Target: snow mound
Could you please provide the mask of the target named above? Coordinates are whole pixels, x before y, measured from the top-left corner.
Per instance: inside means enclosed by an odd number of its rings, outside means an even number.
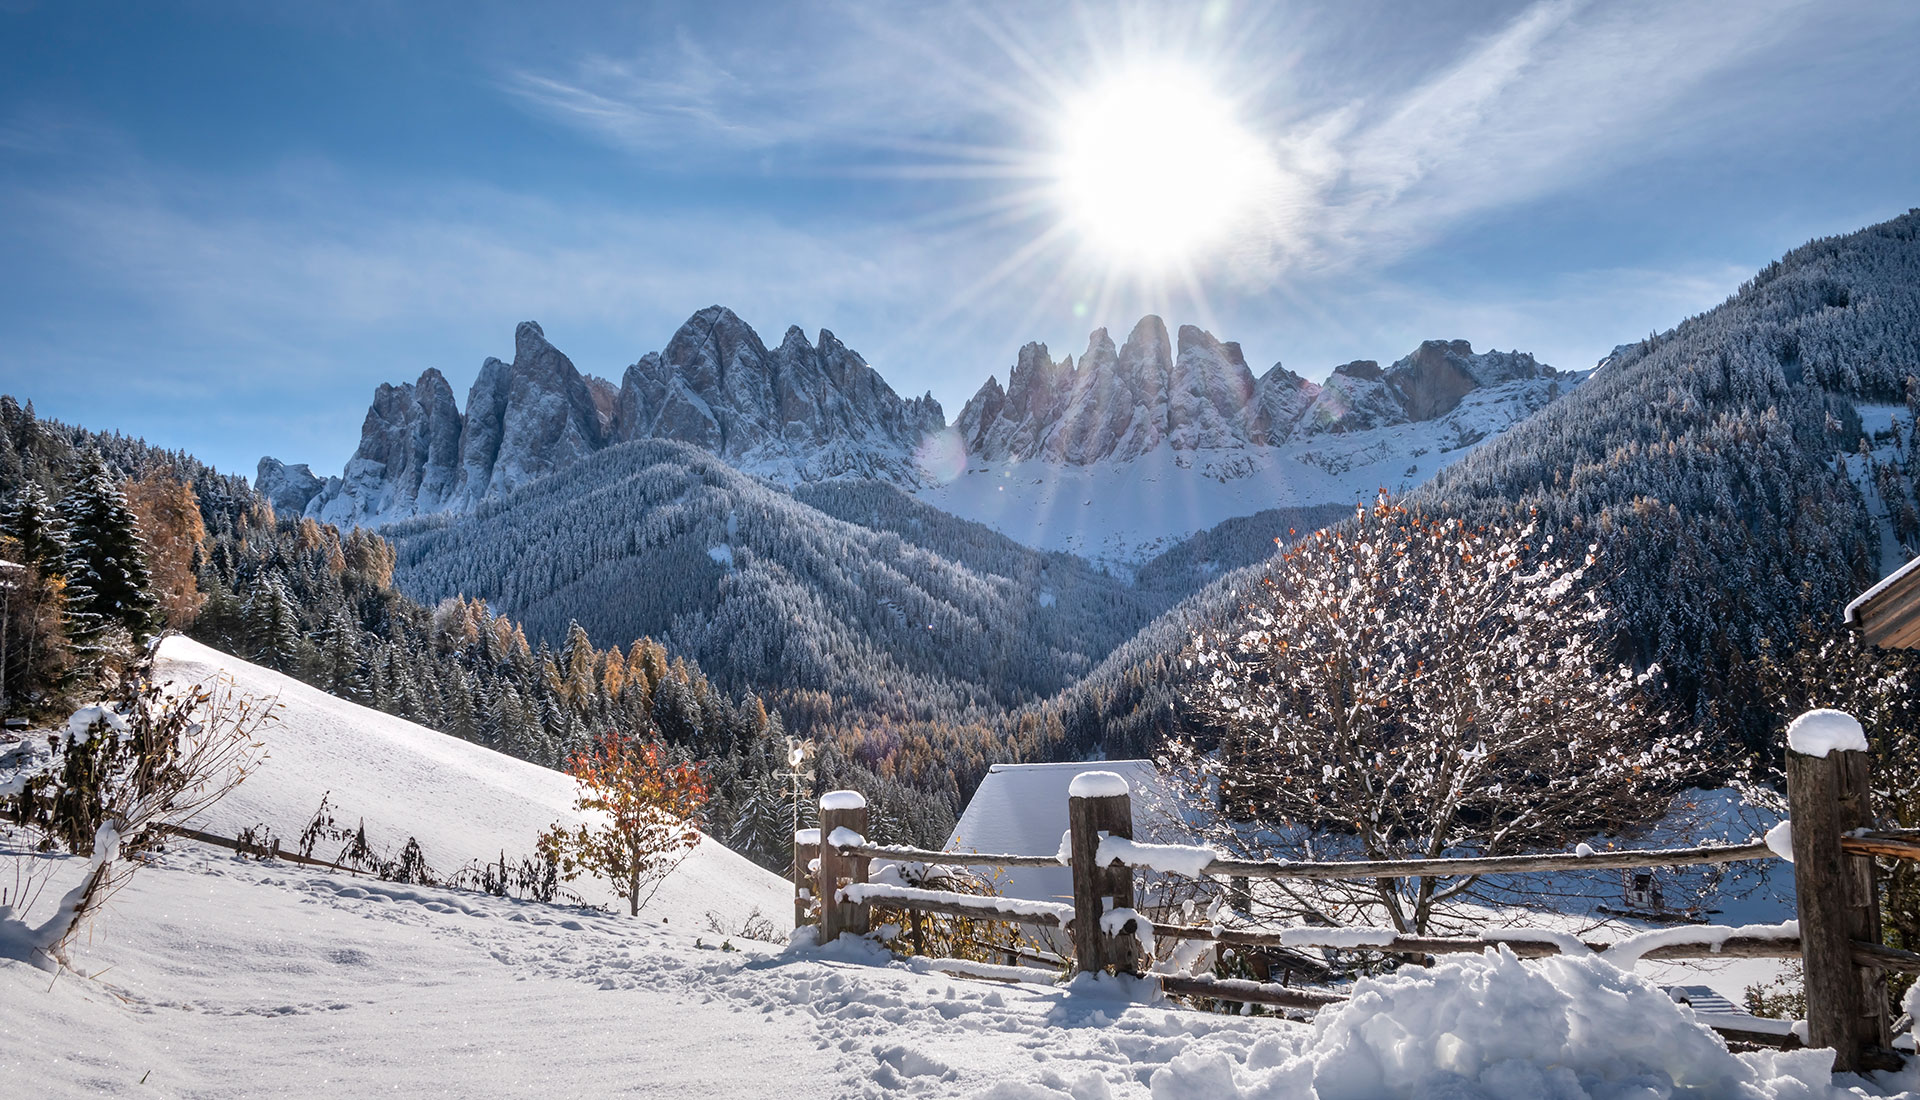
[[[1830,709],[1816,709],[1802,714],[1791,722],[1787,731],[1788,746],[1792,751],[1810,756],[1825,757],[1832,751],[1866,751],[1869,747],[1859,720],[1844,712]]]
[[[364,821],[372,845],[396,853],[410,836],[417,839],[431,868],[449,875],[471,861],[517,860],[532,853],[536,837],[555,822],[577,823],[575,782],[568,776],[353,703],[177,635],[163,642],[156,670],[163,679],[193,684],[226,674],[240,694],[279,701],[278,719],[261,730],[266,757],[235,791],[192,824],[198,829],[229,837],[246,827],[269,825],[283,848],[291,848],[325,795],[341,825]],[[703,928],[709,911],[736,927],[755,911],[777,918],[791,906],[792,885],[705,836],[641,915]],[[583,878],[568,885],[588,901],[623,907],[601,883]],[[314,855],[333,858],[323,846]]]
[[[1597,959],[1559,957],[1525,963],[1505,949],[1357,984],[1352,1000],[1320,1014],[1310,1038],[1294,1053],[1279,1037],[1254,1043],[1239,1064],[1226,1052],[1191,1052],[1156,1070],[1150,1083],[1154,1100],[1217,1100],[1229,1097],[1279,1097],[1326,1100],[1440,1097],[1480,1100],[1575,1100],[1634,1097],[1764,1098],[1844,1096],[1830,1083],[1831,1051],[1736,1056],[1685,1007],[1654,986]]]
[[[865,808],[867,804],[863,795],[859,792],[851,790],[835,790],[827,792],[820,797],[819,806],[822,811],[835,810],[855,810]]]
[[[1124,796],[1131,792],[1126,778],[1112,771],[1095,770],[1082,772],[1074,776],[1069,785],[1069,797],[1081,798]]]
[[[1781,820],[1765,833],[1764,840],[1770,851],[1783,860],[1793,862],[1791,820]]]

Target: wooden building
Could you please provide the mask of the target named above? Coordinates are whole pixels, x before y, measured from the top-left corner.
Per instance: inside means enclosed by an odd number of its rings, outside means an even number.
[[[1869,644],[1886,648],[1920,648],[1920,558],[1916,558],[1883,579],[1846,606],[1844,621],[1859,632]]]

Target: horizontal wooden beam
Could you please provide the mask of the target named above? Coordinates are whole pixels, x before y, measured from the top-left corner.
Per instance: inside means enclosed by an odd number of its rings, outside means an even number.
[[[843,856],[910,862],[964,866],[1044,867],[1059,868],[1064,866],[1054,854],[1045,856],[926,850],[902,846],[842,845],[836,847]]]
[[[1205,876],[1311,880],[1440,877],[1704,865],[1779,858],[1764,842],[1756,841],[1747,844],[1597,852],[1593,854],[1553,853],[1506,856],[1377,861],[1252,861],[1221,859],[1210,862],[1201,870]],[[895,846],[845,845],[838,849],[844,856],[966,866],[1061,867],[1057,856],[947,852]],[[1867,843],[1871,838],[1857,838],[1857,843]]]
[[[1505,946],[1520,958],[1544,958],[1562,953],[1555,943],[1524,939],[1504,939],[1495,932],[1482,936],[1398,936],[1385,943],[1361,948],[1343,947],[1336,950],[1372,950],[1390,954],[1433,955],[1482,952],[1489,947]],[[1731,937],[1717,944],[1672,944],[1651,948],[1639,954],[1638,958],[1656,960],[1719,958],[1789,958],[1800,956],[1800,942],[1793,938]],[[1153,925],[1155,935],[1178,939],[1203,940],[1228,944],[1281,948],[1292,951],[1317,949],[1315,945],[1284,942],[1284,933],[1160,924]],[[1587,941],[1584,946],[1603,955],[1610,945],[1603,942]],[[1893,960],[1895,970],[1920,962],[1920,954],[1908,959]],[[1881,952],[1895,950],[1875,948]]]
[[[1348,998],[1343,995],[1247,980],[1189,976],[1161,975],[1159,979],[1162,991],[1169,994],[1204,997],[1230,1001],[1315,1010],[1345,1002]]]
[[[861,903],[873,907],[910,910],[943,915],[994,920],[1050,927],[1062,927],[1065,922],[1059,915],[1043,911],[1032,912],[994,904],[994,899],[984,897],[977,902],[943,901],[887,897],[883,894],[868,894]]]
[[[1315,880],[1439,877],[1704,865],[1779,858],[1763,841],[1749,844],[1598,852],[1588,856],[1568,853],[1407,860],[1314,862],[1214,860],[1202,869],[1205,875],[1276,879]]]
[[[277,839],[270,850],[262,845],[247,845],[232,839],[178,825],[160,825],[161,830],[172,835],[224,848],[245,855],[252,855],[262,858],[273,858],[298,864],[345,872],[356,877],[369,873],[365,869],[314,858],[279,848]]]
[[[1857,855],[1869,855],[1920,860],[1920,839],[1907,836],[1880,834],[1870,834],[1861,836],[1842,836],[1841,847],[1844,852]]]
[[[1859,965],[1877,967],[1881,969],[1909,973],[1920,973],[1920,954],[1889,946],[1854,940],[1852,947],[1854,961]]]

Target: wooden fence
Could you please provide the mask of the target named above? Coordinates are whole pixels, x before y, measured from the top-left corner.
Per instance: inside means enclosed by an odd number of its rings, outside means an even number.
[[[1179,975],[1145,975],[1141,937],[1266,947],[1356,947],[1416,957],[1480,951],[1498,943],[1529,959],[1579,949],[1657,960],[1740,957],[1803,958],[1810,1046],[1834,1048],[1836,1072],[1896,1065],[1886,981],[1888,971],[1920,972],[1920,955],[1881,944],[1874,856],[1920,859],[1920,838],[1913,832],[1874,832],[1866,752],[1834,750],[1820,757],[1789,751],[1787,776],[1799,935],[1778,930],[1694,929],[1695,936],[1659,934],[1651,946],[1581,943],[1571,938],[1490,931],[1477,936],[1341,935],[1334,930],[1259,931],[1154,922],[1137,910],[1134,870],[1152,868],[1151,847],[1102,843],[1132,837],[1131,799],[1118,775],[1075,787],[1068,800],[1072,905],[987,897],[868,882],[872,860],[987,867],[1060,867],[1061,857],[940,851],[868,844],[866,802],[856,791],[832,791],[821,799],[820,828],[795,835],[796,926],[817,917],[821,942],[869,932],[874,902],[918,913],[951,915],[1063,929],[1071,943],[1074,970],[1144,975],[1170,994],[1315,1010],[1346,999],[1338,993],[1266,982]],[[1778,858],[1767,843],[1668,849],[1417,860],[1316,862],[1209,859],[1197,872],[1208,879],[1356,880],[1709,865]],[[1794,1039],[1721,1016],[1713,1025],[1732,1040],[1796,1046]],[[961,973],[976,965],[950,960]]]

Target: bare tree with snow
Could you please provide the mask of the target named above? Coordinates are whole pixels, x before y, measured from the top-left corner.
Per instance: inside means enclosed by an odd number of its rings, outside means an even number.
[[[1639,689],[1648,678],[1611,663],[1602,629],[1608,613],[1585,582],[1594,548],[1568,560],[1529,523],[1474,525],[1408,510],[1383,498],[1349,523],[1296,543],[1275,561],[1263,594],[1231,628],[1195,637],[1190,657],[1203,671],[1193,702],[1212,720],[1216,734],[1175,744],[1173,762],[1212,779],[1214,844],[1253,858],[1355,856],[1378,860],[1509,854],[1555,847],[1656,817],[1673,790],[1701,767],[1697,738],[1669,734]],[[1475,888],[1476,878],[1430,876],[1292,891],[1294,913],[1341,923],[1380,919],[1405,932],[1426,933],[1450,902]]]

